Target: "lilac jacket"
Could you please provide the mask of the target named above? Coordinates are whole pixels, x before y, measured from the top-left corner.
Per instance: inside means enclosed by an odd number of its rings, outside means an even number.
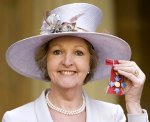
[[[53,122],[52,118],[49,111],[45,98],[45,90],[44,90],[39,98],[38,98],[34,101],[22,106],[10,111],[7,111],[4,115],[2,121],[3,122]],[[84,94],[86,102],[86,122],[126,122],[126,118],[122,109],[120,105],[117,105],[100,101],[89,98],[85,92],[84,93]],[[148,116],[146,111],[144,111],[144,113],[140,115],[127,115],[128,117],[128,122],[148,122]]]

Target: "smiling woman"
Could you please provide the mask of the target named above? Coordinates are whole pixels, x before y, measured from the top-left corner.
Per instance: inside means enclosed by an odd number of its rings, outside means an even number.
[[[70,85],[73,87],[74,85],[81,86],[82,86],[84,80],[90,69],[90,56],[87,45],[83,39],[75,37],[59,37],[55,39],[50,43],[47,58],[47,66],[48,74],[51,79],[51,82],[60,83],[63,85]],[[77,85],[78,84],[80,85]]]
[[[38,66],[42,71],[43,75],[42,73],[43,80],[44,79],[48,81],[52,81],[51,80],[48,74],[47,67],[47,58],[49,47],[53,41],[54,40],[58,40],[58,39],[62,41],[61,39],[63,39],[66,37],[58,37],[48,42],[42,46],[41,47],[35,56],[36,61]],[[90,70],[89,70],[87,75],[84,80],[84,84],[86,84],[92,77],[94,73],[94,71],[98,63],[98,57],[95,51],[93,46],[87,41],[84,39],[78,37],[68,36],[66,38],[68,37],[68,40],[70,43],[70,39],[74,39],[75,41],[75,39],[79,41],[81,40],[85,42],[83,43],[86,43],[86,48],[87,48],[90,55]],[[74,52],[78,55],[80,55],[84,52],[78,51]],[[65,45],[64,46],[64,47],[68,47],[69,45],[67,44]],[[55,53],[61,53],[57,51],[59,50],[55,51]],[[81,46],[82,47],[81,43],[79,42]]]
[[[118,37],[108,34],[95,32],[101,20],[102,14],[101,10],[96,6],[86,3],[74,3],[61,6],[51,11],[48,11],[44,17],[41,29],[41,35],[34,36],[27,38],[15,43],[9,47],[6,53],[6,58],[8,63],[14,70],[23,75],[35,79],[46,81],[51,81],[51,87],[44,90],[39,98],[32,102],[10,111],[6,112],[3,118],[2,122],[63,122],[105,122],[125,122],[126,118],[120,105],[116,105],[111,103],[107,103],[99,100],[94,100],[87,95],[82,86],[89,81],[97,80],[101,80],[109,76],[110,69],[105,66],[105,62],[106,58],[119,59],[117,64],[113,65],[113,69],[116,73],[118,78],[114,81],[118,83],[121,76],[125,76],[125,87],[121,89],[129,89],[125,94],[126,107],[128,112],[128,122],[148,122],[148,118],[147,111],[141,107],[140,102],[145,79],[145,75],[134,61],[129,61],[131,54],[131,50],[129,45],[125,41]],[[110,85],[114,91],[120,87],[119,83]],[[116,94],[119,94],[119,90]]]

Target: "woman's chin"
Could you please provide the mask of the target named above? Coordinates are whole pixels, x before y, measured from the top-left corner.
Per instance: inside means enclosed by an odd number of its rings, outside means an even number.
[[[82,87],[82,83],[79,82],[79,81],[72,79],[62,79],[56,83],[58,84],[56,85],[59,85],[59,87],[67,89],[72,88],[73,88],[77,87],[81,85]]]
[[[67,80],[63,81],[62,79],[61,84],[61,86],[64,88],[72,88],[77,86],[79,84],[75,81],[65,81]]]

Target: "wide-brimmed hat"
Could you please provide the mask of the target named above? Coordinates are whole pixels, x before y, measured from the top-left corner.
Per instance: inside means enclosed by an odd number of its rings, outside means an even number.
[[[42,75],[43,75],[42,71],[39,68],[35,60],[35,56],[37,52],[43,44],[49,41],[54,38],[62,36],[71,36],[80,37],[86,40],[93,45],[94,48],[99,58],[99,63],[96,69],[92,78],[92,80],[100,80],[105,78],[109,76],[110,71],[110,67],[106,66],[105,65],[105,59],[107,58],[114,59],[129,60],[131,56],[131,50],[128,44],[122,39],[113,35],[102,33],[100,33],[96,32],[96,30],[101,21],[102,17],[102,13],[100,9],[97,7],[93,5],[86,3],[72,3],[74,4],[69,4],[61,6],[51,11],[47,12],[43,20],[41,31],[40,35],[38,35],[23,39],[15,43],[9,47],[6,53],[6,59],[10,67],[19,73],[30,78],[40,80],[44,80]]]

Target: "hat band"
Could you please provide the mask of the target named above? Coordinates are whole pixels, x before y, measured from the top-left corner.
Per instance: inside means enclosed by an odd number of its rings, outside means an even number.
[[[61,22],[61,20],[59,16],[60,15],[54,14],[53,14],[49,15],[49,16],[45,18],[44,16],[44,19],[43,24],[41,28],[41,33],[39,34],[44,35],[52,33],[56,33],[67,32],[88,32],[88,31],[82,28],[78,27],[76,27],[76,22],[68,23],[70,22]]]

